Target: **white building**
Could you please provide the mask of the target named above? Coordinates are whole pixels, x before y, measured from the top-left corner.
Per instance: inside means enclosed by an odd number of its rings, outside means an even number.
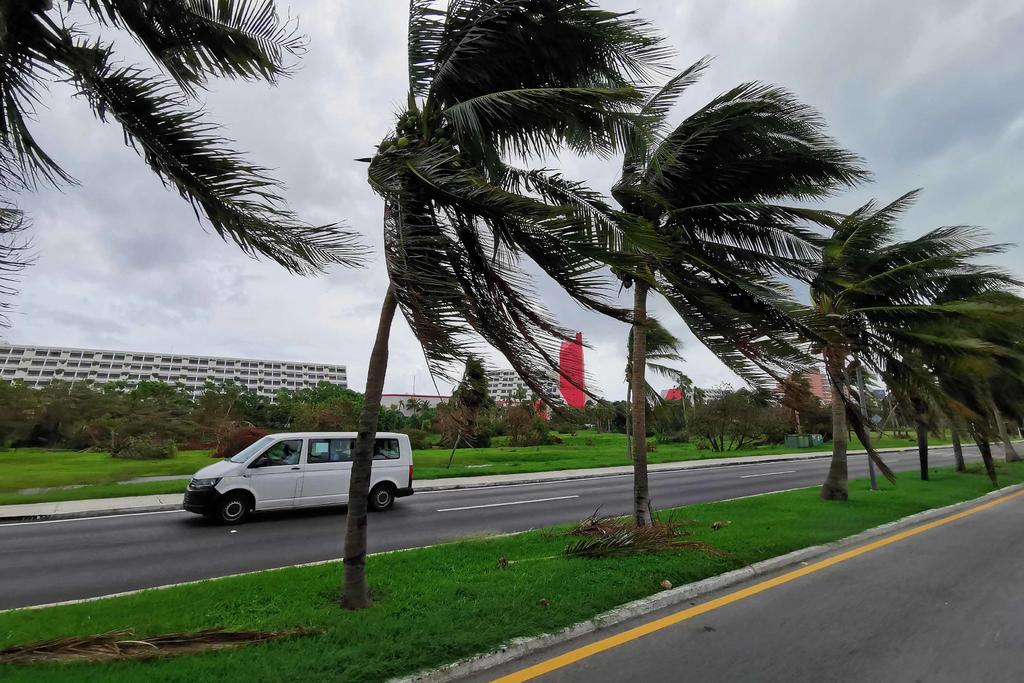
[[[508,403],[515,400],[521,395],[528,399],[533,396],[533,392],[513,369],[498,369],[488,368],[486,372],[489,396],[498,403]],[[558,375],[553,370],[549,377],[548,389],[550,394],[560,398]]]
[[[271,398],[281,389],[292,390],[315,386],[324,381],[347,388],[346,366],[312,363],[190,355],[166,353],[13,345],[0,342],[0,380],[9,381],[21,380],[37,389],[55,380],[73,382],[90,380],[98,384],[123,381],[131,385],[144,381],[158,381],[182,385],[194,396],[201,392],[207,380],[218,385],[231,381]]]

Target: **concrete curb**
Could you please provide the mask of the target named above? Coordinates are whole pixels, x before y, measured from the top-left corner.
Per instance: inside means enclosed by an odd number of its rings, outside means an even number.
[[[809,547],[747,566],[733,571],[652,595],[619,607],[558,631],[533,637],[517,638],[497,650],[465,659],[433,670],[391,680],[390,683],[440,683],[460,679],[510,662],[537,652],[622,623],[631,619],[671,607],[779,570],[844,549],[971,507],[1024,490],[1024,484],[1017,484],[993,491],[980,497],[948,506],[924,511],[824,545]]]

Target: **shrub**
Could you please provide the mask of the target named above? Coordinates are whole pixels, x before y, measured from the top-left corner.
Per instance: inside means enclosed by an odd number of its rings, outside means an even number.
[[[430,435],[426,430],[410,428],[408,429],[398,430],[402,433],[406,434],[410,440],[411,448],[415,450],[424,449],[428,449],[432,447]]]
[[[680,430],[667,433],[659,433],[657,436],[657,440],[659,444],[676,443],[689,443],[691,440],[691,436],[688,430]]]
[[[248,424],[242,425],[235,424],[218,435],[217,445],[212,457],[223,458],[230,457],[238,453],[268,434],[267,431]]]
[[[163,440],[150,436],[130,437],[111,455],[116,458],[140,460],[152,460],[173,458],[178,450],[173,440]]]

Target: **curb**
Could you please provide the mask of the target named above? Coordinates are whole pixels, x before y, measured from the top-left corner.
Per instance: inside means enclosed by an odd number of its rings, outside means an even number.
[[[827,544],[798,550],[713,577],[665,591],[626,604],[558,631],[537,636],[518,638],[494,651],[464,659],[436,669],[401,678],[391,679],[390,683],[440,683],[457,680],[496,667],[537,652],[620,624],[631,619],[671,607],[779,570],[910,527],[1023,490],[1024,484],[1016,484],[990,492],[980,497],[943,507],[924,511]]]
[[[671,472],[745,466],[783,462],[813,461],[830,458],[832,453],[823,452],[818,454],[779,456],[767,456],[754,462],[736,462],[729,458],[707,458],[707,462],[690,460],[663,464],[676,466],[649,470],[649,475],[656,475],[663,472]],[[122,508],[107,508],[72,512],[48,513],[4,516],[0,509],[0,523],[68,519],[122,515],[134,513],[161,512],[182,509],[180,504],[165,504],[149,506]],[[421,492],[446,491],[528,484],[556,483],[576,480],[628,476],[630,472],[592,472],[585,474],[571,474],[572,470],[567,470],[567,475],[550,479],[523,478],[506,480],[495,482],[457,483],[433,486],[428,484],[417,490]],[[898,453],[916,451],[916,447],[898,447],[878,450],[882,453]],[[866,455],[866,450],[849,451],[848,456]],[[703,462],[699,465],[686,465],[694,462]],[[949,446],[937,446],[934,448],[946,448]]]

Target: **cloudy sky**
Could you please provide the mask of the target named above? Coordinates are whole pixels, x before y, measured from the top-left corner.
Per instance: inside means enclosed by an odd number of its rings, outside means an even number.
[[[717,57],[707,77],[683,98],[676,113],[679,118],[740,81],[761,80],[783,84],[825,114],[834,136],[866,159],[876,178],[872,185],[833,200],[830,207],[847,211],[874,196],[887,200],[918,186],[926,192],[903,224],[908,237],[945,223],[983,224],[1002,241],[1022,241],[1024,206],[1024,2],[1009,0],[605,0],[609,9],[637,9],[671,38],[681,67],[707,54]],[[37,263],[24,277],[6,338],[12,342],[294,359],[346,364],[352,388],[362,390],[375,321],[387,280],[378,255],[369,268],[306,279],[290,276],[274,264],[251,261],[197,224],[191,209],[147,170],[114,126],[96,123],[85,104],[60,85],[51,91],[34,127],[40,140],[82,185],[24,196],[18,203],[31,214]],[[290,205],[308,222],[343,220],[364,233],[379,255],[382,205],[365,183],[365,166],[352,160],[371,154],[370,144],[382,138],[405,94],[405,0],[291,0],[290,7],[311,39],[309,52],[295,77],[273,88],[260,83],[219,83],[203,98],[207,108],[254,161],[273,168],[286,185]],[[625,326],[580,309],[547,281],[537,283],[543,299],[567,327],[581,329],[592,347],[585,356],[589,371],[607,397],[623,398],[622,368]],[[386,390],[396,392],[432,389],[420,351],[403,320],[396,323]],[[689,335],[658,302],[653,310],[686,341],[687,373],[701,386],[734,380],[731,374]],[[606,191],[614,179],[615,163],[565,158],[558,160],[566,172]],[[1024,273],[1024,251],[1018,248],[999,258],[1001,264]],[[137,55],[127,36],[116,38],[126,55]]]

